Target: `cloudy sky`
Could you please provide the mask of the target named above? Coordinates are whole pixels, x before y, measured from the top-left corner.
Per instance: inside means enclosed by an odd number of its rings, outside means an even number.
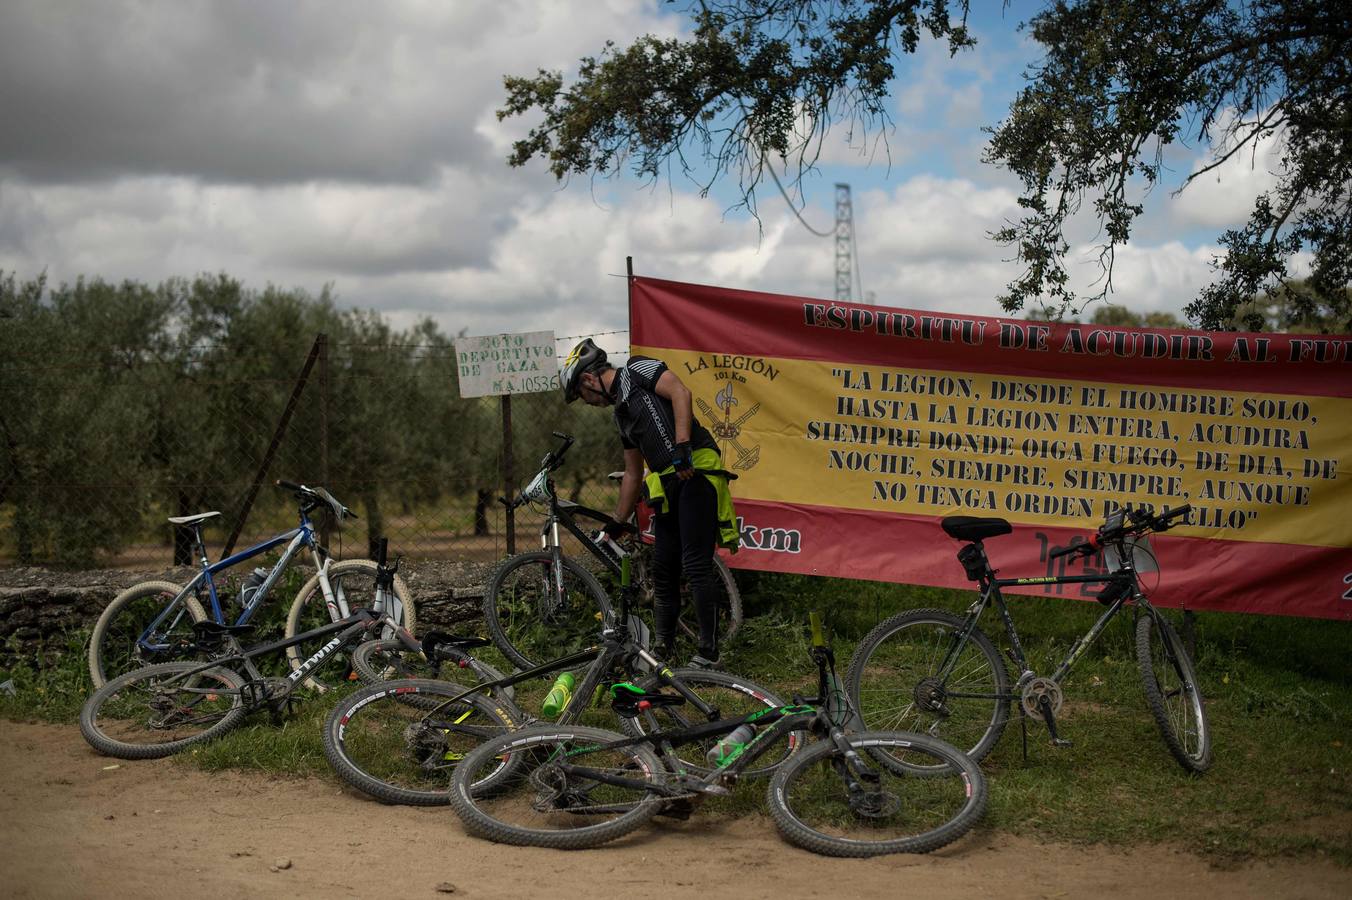
[[[625,329],[624,259],[633,256],[637,273],[656,277],[829,298],[834,295],[834,244],[801,226],[772,186],[760,198],[762,224],[728,208],[727,191],[704,198],[681,178],[646,186],[630,178],[557,184],[539,164],[512,170],[503,161],[521,122],[497,123],[504,74],[575,68],[578,58],[644,33],[674,35],[686,26],[679,8],[653,0],[370,0],[274,3],[191,0],[3,0],[0,17],[0,270],[61,281],[83,276],[150,281],[205,272],[227,272],[252,286],[335,287],[341,304],[380,310],[400,326],[430,315],[449,333],[554,330],[560,337]],[[836,181],[852,187],[859,281],[866,295],[883,305],[996,314],[995,296],[1015,273],[1006,250],[984,236],[1017,214],[1016,186],[1006,173],[980,163],[984,126],[1002,118],[1036,49],[1015,30],[1042,3],[1014,0],[1008,12],[979,1],[978,48],[953,60],[933,43],[902,63],[893,97],[894,130],[850,146],[842,130],[833,133],[822,172],[805,184],[803,218],[819,231],[831,229]],[[1205,279],[1219,229],[1243,221],[1250,198],[1272,182],[1268,157],[1243,155],[1175,199],[1169,192],[1203,162],[1203,147],[1179,148],[1169,157],[1174,177],[1152,196],[1133,245],[1118,253],[1114,300],[1136,310],[1180,310]],[[1087,239],[1071,262],[1086,284],[1098,273]]]

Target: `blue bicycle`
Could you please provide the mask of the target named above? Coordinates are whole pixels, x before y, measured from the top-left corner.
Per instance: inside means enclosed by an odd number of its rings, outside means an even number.
[[[280,578],[303,548],[310,551],[316,570],[294,599],[285,625],[285,638],[292,638],[322,624],[341,621],[361,607],[387,614],[392,623],[413,630],[415,613],[409,589],[401,577],[395,577],[392,597],[377,581],[378,562],[365,559],[334,561],[319,544],[310,514],[327,508],[337,522],[356,515],[324,489],[278,480],[277,487],[293,492],[299,504],[299,526],[213,564],[209,562],[202,534],[202,524],[220,516],[218,510],[168,519],[171,523],[192,529],[202,571],[183,587],[166,581],[146,581],[121,592],[104,610],[94,628],[88,654],[91,677],[96,689],[115,677],[147,665],[199,656],[194,623],[210,620],[222,625],[246,626],[267,599]],[[271,569],[256,569],[235,598],[222,598],[216,578],[219,573],[283,545],[281,557]],[[286,648],[289,666],[297,671],[316,649],[301,643]],[[311,675],[305,685],[321,690],[326,686]]]

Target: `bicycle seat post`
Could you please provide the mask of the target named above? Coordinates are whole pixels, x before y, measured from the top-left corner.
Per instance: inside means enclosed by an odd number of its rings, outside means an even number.
[[[194,538],[199,554],[202,569],[205,571],[210,565],[202,532],[202,525],[200,521],[193,524]]]

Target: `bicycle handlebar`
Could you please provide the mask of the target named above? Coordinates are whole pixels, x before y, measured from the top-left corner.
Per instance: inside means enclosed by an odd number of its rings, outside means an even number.
[[[1049,552],[1048,559],[1054,559],[1074,553],[1085,553],[1089,552],[1084,548],[1097,549],[1093,546],[1091,537],[1091,541],[1079,544],[1075,544]]]
[[[1048,559],[1054,559],[1072,554],[1087,555],[1097,551],[1106,543],[1123,539],[1129,535],[1164,531],[1178,524],[1171,521],[1187,514],[1191,508],[1189,503],[1171,510],[1167,509],[1159,515],[1128,510],[1127,515],[1133,522],[1129,525],[1120,525],[1108,531],[1101,529],[1090,536],[1086,541],[1053,551],[1048,554]]]
[[[339,501],[330,493],[322,487],[315,488],[282,479],[277,479],[274,484],[280,488],[294,492],[297,497],[305,500],[305,512],[324,506],[328,506],[340,521],[346,518],[358,519],[358,515]]]

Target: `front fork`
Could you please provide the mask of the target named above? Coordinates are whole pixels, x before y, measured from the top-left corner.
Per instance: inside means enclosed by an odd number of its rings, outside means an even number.
[[[328,572],[332,561],[331,557],[321,555],[317,548],[312,545],[311,550],[313,558],[318,574],[320,588],[331,620],[335,622],[347,617],[350,613],[345,597],[334,589],[328,577]]]
[[[831,764],[844,783],[852,809],[863,802],[865,796],[877,790],[881,780],[878,773],[853,747],[846,738],[843,730],[837,726],[831,725],[828,738],[835,746],[839,754],[831,760]]]

